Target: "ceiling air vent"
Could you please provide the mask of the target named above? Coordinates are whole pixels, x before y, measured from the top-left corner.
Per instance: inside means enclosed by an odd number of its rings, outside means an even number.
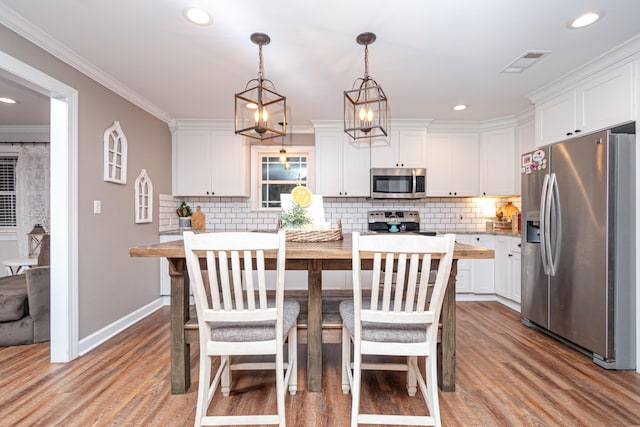
[[[544,57],[551,53],[551,51],[544,51],[540,50],[538,51],[527,51],[522,54],[511,63],[506,66],[501,72],[504,73],[520,73],[526,69],[530,67],[539,61]]]

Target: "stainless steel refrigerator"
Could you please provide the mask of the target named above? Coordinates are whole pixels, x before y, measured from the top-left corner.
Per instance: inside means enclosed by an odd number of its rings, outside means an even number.
[[[544,147],[522,156],[522,296],[521,309],[523,323],[541,330],[592,356],[594,362],[608,369],[635,369],[635,166],[635,123],[617,128],[582,136]]]

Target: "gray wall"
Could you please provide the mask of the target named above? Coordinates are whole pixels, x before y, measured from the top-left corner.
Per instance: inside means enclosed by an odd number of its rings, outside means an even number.
[[[158,260],[128,257],[128,247],[158,242],[158,193],[171,193],[171,134],[166,124],[4,27],[0,24],[0,50],[78,90],[79,94],[78,164],[79,243],[79,337],[84,338],[159,297],[159,273]],[[119,121],[128,141],[128,177],[126,186],[103,182],[103,133],[115,120]],[[146,224],[134,224],[134,180],[144,167],[154,186],[154,222]],[[93,215],[93,200],[102,200],[102,214]]]

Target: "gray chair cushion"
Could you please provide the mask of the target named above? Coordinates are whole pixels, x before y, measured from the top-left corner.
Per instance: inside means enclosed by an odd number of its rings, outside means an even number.
[[[362,327],[362,339],[366,341],[381,342],[392,342],[403,343],[426,342],[426,324],[410,324],[402,325],[371,322],[363,322]],[[353,300],[343,300],[339,306],[339,311],[344,325],[349,331],[352,336],[355,333],[354,320],[354,304]],[[363,300],[363,305],[368,307],[370,300]]]
[[[3,277],[0,283],[0,322],[15,321],[25,317],[28,313],[28,306],[26,276],[22,274],[20,275]]]
[[[270,322],[232,323],[216,324],[212,324],[212,341],[241,342],[275,340],[275,321]],[[285,299],[283,306],[283,333],[286,335],[296,322],[300,309],[298,301]],[[275,300],[268,300],[268,307],[275,307]]]

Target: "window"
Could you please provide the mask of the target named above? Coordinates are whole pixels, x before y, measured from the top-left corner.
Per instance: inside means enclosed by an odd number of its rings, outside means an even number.
[[[297,185],[308,186],[308,164],[309,156],[305,153],[292,153],[288,158],[289,168],[285,167],[285,164],[281,164],[277,155],[273,153],[262,153],[258,155],[260,167],[259,176],[259,206],[261,209],[274,208],[280,208],[280,193],[290,193],[293,188]]]
[[[15,170],[17,162],[17,156],[0,156],[0,227],[16,227],[16,181]]]

